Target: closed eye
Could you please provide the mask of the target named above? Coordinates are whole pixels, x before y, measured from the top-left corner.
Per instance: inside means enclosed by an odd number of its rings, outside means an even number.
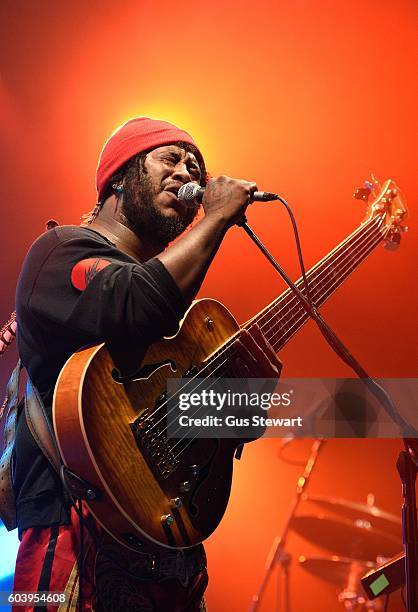
[[[163,161],[171,165],[175,165],[181,160],[181,156],[174,152],[170,152],[165,155],[162,158]],[[195,162],[191,161],[188,166],[188,170],[195,180],[199,181],[201,177],[201,173],[200,168]]]
[[[189,167],[189,172],[190,172],[192,176],[196,178],[196,180],[199,180],[201,175],[200,169],[198,166],[192,165],[194,166]]]
[[[167,161],[172,164],[176,164],[178,162],[179,158],[180,157],[175,154],[169,154],[165,156],[164,155],[163,160]]]

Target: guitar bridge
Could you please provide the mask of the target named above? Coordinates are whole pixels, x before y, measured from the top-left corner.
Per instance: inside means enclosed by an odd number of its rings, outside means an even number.
[[[145,409],[137,419],[131,423],[131,428],[139,449],[146,458],[150,466],[158,472],[161,477],[166,478],[171,475],[179,463],[175,453],[171,447],[171,441],[167,439],[166,428],[166,411],[165,406],[167,398],[167,394],[163,393],[158,399],[153,410]]]

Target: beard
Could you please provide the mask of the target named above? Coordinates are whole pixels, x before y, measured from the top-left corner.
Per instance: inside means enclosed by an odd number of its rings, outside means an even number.
[[[163,189],[156,191],[149,176],[141,171],[139,183],[125,185],[121,206],[121,211],[126,221],[126,225],[141,239],[164,248],[182,233],[192,222],[197,215],[199,207],[187,207],[186,213],[183,217],[178,214],[174,216],[165,216],[155,203],[155,198]]]

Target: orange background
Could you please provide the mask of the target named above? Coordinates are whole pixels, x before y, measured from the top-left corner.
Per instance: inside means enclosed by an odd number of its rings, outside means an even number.
[[[291,204],[298,222],[308,268],[357,227],[363,217],[364,205],[350,196],[373,171],[380,180],[391,176],[402,188],[412,209],[417,194],[415,152],[414,29],[417,5],[411,0],[353,0],[349,3],[327,0],[239,1],[202,3],[79,1],[73,3],[1,1],[2,36],[0,43],[0,199],[2,212],[0,321],[6,320],[13,307],[16,281],[26,250],[51,216],[63,224],[75,223],[95,203],[94,175],[99,149],[111,131],[130,116],[145,115],[171,120],[195,135],[213,176],[221,173],[257,181],[260,188],[281,193]],[[394,254],[379,248],[323,308],[323,314],[367,370],[375,376],[405,377],[417,375],[416,332],[416,225],[412,214],[411,229]],[[224,520],[207,544],[211,580],[207,596],[210,612],[246,610],[263,572],[263,564],[272,539],[282,526],[300,468],[290,467],[277,459],[278,441],[268,440],[248,445],[236,470],[231,502]],[[380,506],[398,513],[401,501],[395,465],[399,441],[332,441],[326,446],[310,485],[312,493],[340,496],[362,502],[371,490]],[[199,294],[218,298],[243,322],[285,288],[240,228],[230,230]],[[340,376],[351,375],[310,323],[282,352],[285,376]],[[247,214],[250,223],[293,277],[299,276],[290,222],[278,204],[254,204]],[[338,610],[334,588],[315,580],[296,567],[292,576],[294,610]],[[288,547],[293,556],[322,552],[291,533]],[[5,383],[16,354],[11,350],[0,362],[0,383]],[[310,444],[302,441],[286,451],[304,459]],[[260,610],[273,610],[275,579]]]

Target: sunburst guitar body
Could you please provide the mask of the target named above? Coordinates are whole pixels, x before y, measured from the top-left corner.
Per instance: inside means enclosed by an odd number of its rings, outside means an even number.
[[[54,398],[54,424],[61,454],[66,465],[99,492],[96,499],[88,501],[89,508],[100,524],[122,543],[135,549],[147,547],[148,542],[169,547],[190,547],[207,538],[220,522],[227,506],[231,485],[233,457],[240,440],[218,439],[204,439],[195,440],[181,455],[181,461],[171,470],[174,454],[169,450],[170,441],[163,437],[158,426],[147,436],[147,424],[143,428],[139,417],[152,428],[153,422],[149,415],[164,402],[168,379],[194,370],[240,329],[229,311],[219,302],[209,299],[195,301],[188,311],[176,336],[154,344],[150,347],[140,365],[145,371],[148,364],[153,371],[148,378],[122,384],[114,378],[115,365],[109,352],[104,344],[84,349],[72,355],[64,367],[57,382]]]

